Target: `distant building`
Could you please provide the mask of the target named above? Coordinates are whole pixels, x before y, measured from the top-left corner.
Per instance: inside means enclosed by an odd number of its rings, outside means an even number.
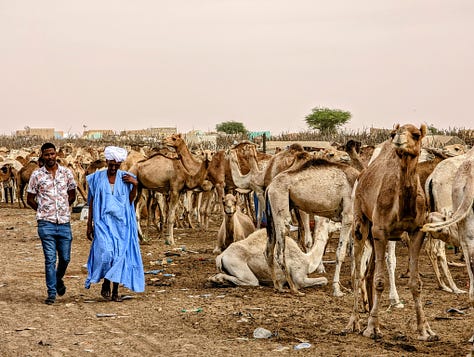
[[[267,140],[269,140],[271,137],[271,132],[269,131],[253,131],[248,133],[249,140],[253,140],[258,137],[263,137],[263,135],[265,135]]]
[[[56,133],[63,133],[61,132],[55,132],[54,128],[28,128],[28,127],[23,130],[17,130],[15,135],[19,137],[38,137],[44,139],[54,139]]]
[[[108,129],[104,129],[106,130],[84,130],[82,138],[92,140],[99,140],[105,137],[115,135],[115,131]]]

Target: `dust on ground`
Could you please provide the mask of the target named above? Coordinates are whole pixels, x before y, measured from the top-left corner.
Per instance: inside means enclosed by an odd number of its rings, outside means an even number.
[[[72,215],[73,236],[72,257],[65,280],[67,291],[63,297],[58,297],[54,305],[45,305],[44,261],[40,242],[37,237],[34,211],[1,203],[0,208],[0,314],[0,356],[272,356],[300,355],[321,356],[415,356],[422,355],[465,356],[471,348],[468,342],[474,324],[473,309],[469,307],[468,294],[456,295],[438,290],[434,274],[425,252],[421,256],[420,268],[424,285],[422,297],[427,318],[433,330],[438,333],[440,340],[435,342],[417,341],[415,329],[416,321],[413,303],[406,279],[397,279],[400,297],[406,304],[404,309],[388,309],[388,287],[385,292],[380,314],[384,338],[374,341],[356,333],[346,334],[341,333],[347,323],[352,309],[353,299],[351,292],[340,298],[331,297],[331,283],[324,287],[304,289],[305,296],[297,297],[288,293],[277,293],[270,287],[245,288],[237,287],[216,288],[207,282],[207,278],[216,272],[213,250],[220,220],[218,215],[213,215],[208,232],[186,228],[175,229],[176,247],[169,246],[152,231],[151,243],[140,246],[146,273],[146,291],[138,295],[121,287],[120,294],[132,297],[120,303],[107,301],[100,296],[100,284],[95,284],[88,290],[84,288],[85,273],[83,267],[87,260],[90,244],[85,235],[86,221],[80,221],[78,212]],[[468,279],[465,267],[451,267],[452,274],[459,287],[467,289]],[[397,277],[407,268],[407,250],[402,244],[398,244],[398,258]],[[254,339],[253,332],[260,326],[272,332],[273,336],[267,339]],[[340,281],[347,287],[350,283],[350,264],[346,258]],[[334,261],[336,240],[332,239],[324,257],[328,261]],[[334,264],[326,264],[326,276],[331,282],[334,271]],[[310,348],[298,350],[293,349],[302,342],[310,343]],[[459,256],[448,250],[448,260],[459,261]],[[362,314],[362,322],[366,323],[368,314]],[[451,307],[459,311],[452,313],[447,312]]]

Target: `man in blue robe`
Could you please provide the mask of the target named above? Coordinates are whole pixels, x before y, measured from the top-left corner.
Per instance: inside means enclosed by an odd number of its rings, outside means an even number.
[[[101,294],[104,298],[118,302],[122,300],[118,293],[119,283],[135,292],[143,292],[145,286],[143,265],[139,245],[137,223],[134,205],[134,200],[136,196],[138,182],[136,177],[124,171],[119,170],[120,164],[126,159],[127,151],[122,148],[110,146],[105,148],[104,152],[107,163],[107,170],[100,170],[86,177],[89,187],[88,200],[89,210],[87,226],[87,238],[92,241],[90,252],[87,264],[88,275],[84,285],[88,289],[91,283],[97,283],[103,278]],[[111,293],[109,282],[113,282],[113,288]]]

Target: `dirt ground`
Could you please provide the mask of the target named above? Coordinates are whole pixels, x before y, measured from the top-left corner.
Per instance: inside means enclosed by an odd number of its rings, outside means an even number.
[[[149,244],[143,244],[141,248],[146,274],[146,291],[138,295],[121,287],[120,294],[132,297],[120,303],[107,301],[100,296],[100,284],[93,285],[88,291],[84,287],[85,273],[82,267],[87,261],[90,242],[85,238],[86,221],[80,221],[78,213],[73,214],[72,223],[74,237],[71,260],[65,280],[68,292],[51,306],[43,304],[46,295],[43,254],[37,234],[33,210],[14,208],[2,203],[0,209],[0,356],[257,356],[300,355],[323,356],[405,356],[409,355],[464,356],[472,349],[468,342],[474,323],[473,309],[469,307],[467,294],[455,295],[438,290],[433,271],[424,251],[421,258],[420,270],[423,274],[425,311],[432,329],[438,333],[440,340],[435,342],[421,342],[416,339],[414,309],[406,279],[398,279],[399,294],[406,305],[404,309],[388,309],[388,291],[384,291],[384,300],[380,315],[383,326],[384,339],[375,341],[354,333],[345,335],[341,332],[349,320],[353,299],[350,293],[341,298],[331,297],[331,286],[306,289],[304,297],[296,297],[288,293],[277,293],[270,287],[246,288],[231,287],[217,288],[207,283],[207,278],[216,272],[213,251],[219,220],[218,216],[213,217],[210,229],[206,232],[188,229],[176,229],[177,247],[167,246],[155,235]],[[468,279],[465,267],[450,267],[458,286],[467,289]],[[398,275],[407,267],[406,249],[399,243]],[[252,336],[257,327],[263,327],[274,334],[270,339],[257,339]],[[324,259],[333,262],[336,239],[332,238]],[[342,274],[342,284],[349,286],[349,264],[345,263]],[[327,278],[332,280],[335,264],[326,264]],[[460,261],[452,250],[448,250],[449,260]],[[302,342],[310,343],[310,348],[294,350]],[[446,312],[451,308],[458,309],[458,313]],[[367,322],[367,314],[362,314],[363,323]]]

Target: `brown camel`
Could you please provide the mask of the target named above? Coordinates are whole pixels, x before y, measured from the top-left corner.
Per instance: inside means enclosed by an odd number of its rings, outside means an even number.
[[[157,191],[168,195],[167,224],[167,232],[166,243],[173,245],[175,244],[173,230],[180,192],[185,189],[193,189],[202,185],[206,176],[209,163],[208,159],[201,162],[194,159],[180,136],[174,135],[163,140],[168,145],[173,146],[177,150],[179,158],[174,159],[161,155],[155,155],[145,160],[135,163],[129,171],[137,176],[139,183],[139,190],[137,197],[141,197],[141,190],[145,188],[153,191]]]
[[[38,161],[32,160],[22,167],[18,172],[16,180],[17,184],[18,199],[19,207],[22,208],[26,208],[27,206],[24,200],[24,191],[29,182],[31,175],[34,171],[40,167]]]
[[[353,275],[354,297],[353,311],[346,329],[351,331],[360,330],[359,313],[359,302],[362,279],[361,269],[363,248],[367,241],[372,247],[372,257],[369,262],[366,290],[367,288],[370,311],[367,328],[363,332],[363,336],[377,338],[381,336],[378,315],[379,306],[385,283],[385,274],[384,263],[387,244],[389,240],[399,240],[404,232],[409,233],[409,252],[410,276],[409,285],[414,299],[417,318],[417,331],[421,340],[437,340],[437,336],[431,329],[426,319],[420,295],[421,287],[418,266],[418,258],[425,234],[420,230],[425,220],[426,207],[424,191],[420,184],[419,177],[416,170],[421,148],[422,139],[426,134],[426,126],[422,125],[419,129],[409,123],[402,126],[396,125],[389,140],[383,143],[379,156],[360,175],[354,196],[354,220],[353,225],[355,269]]]

